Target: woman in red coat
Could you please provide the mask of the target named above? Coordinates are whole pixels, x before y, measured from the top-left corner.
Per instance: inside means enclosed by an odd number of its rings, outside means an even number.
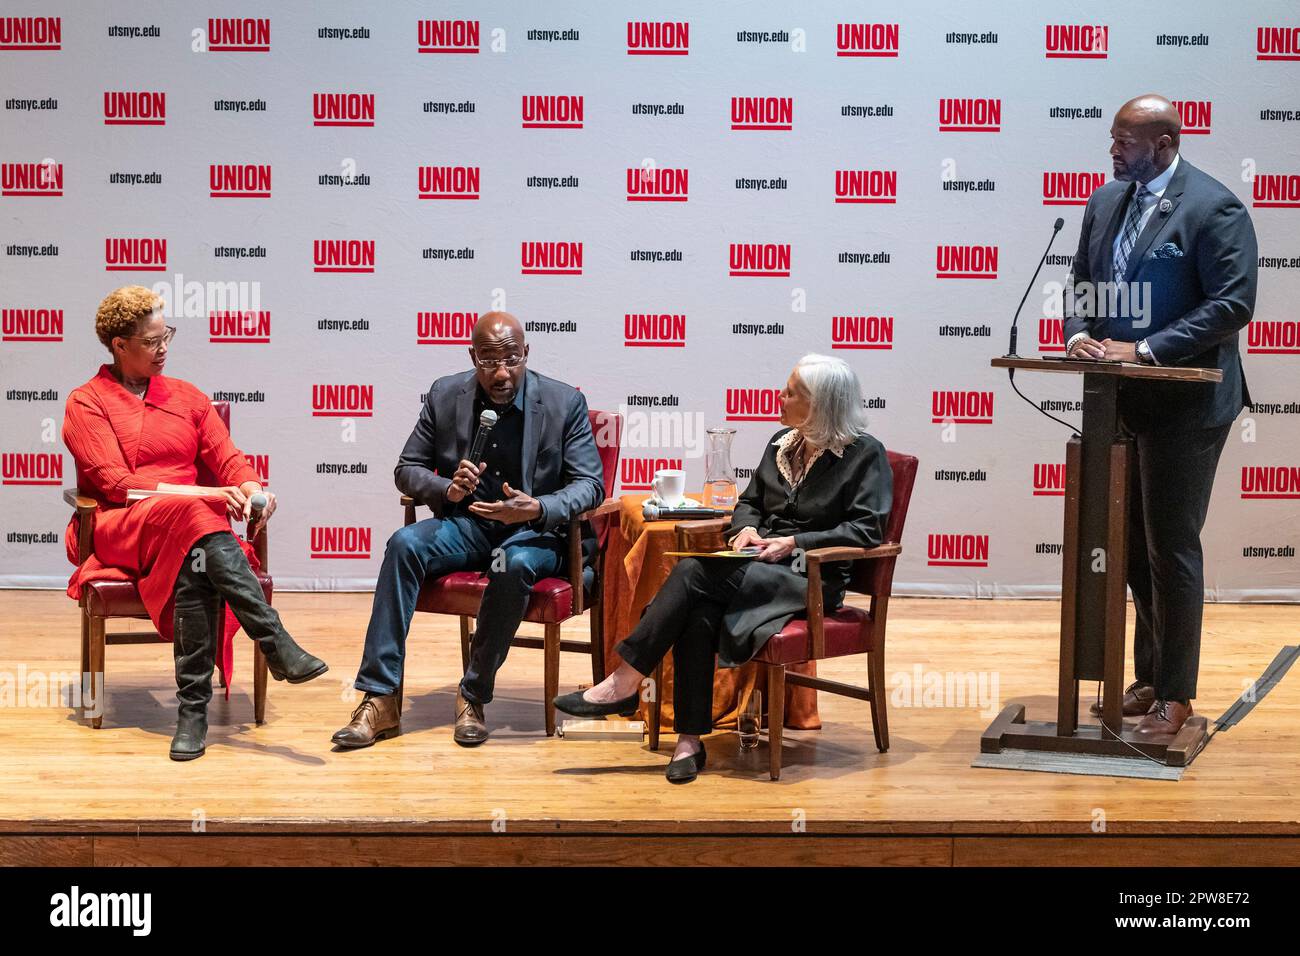
[[[221,597],[249,636],[260,643],[273,677],[298,684],[327,672],[326,664],[299,647],[285,630],[250,567],[252,549],[233,535],[229,520],[250,519],[252,495],[265,495],[266,506],[247,532],[251,541],[275,509],[275,497],[263,489],[206,395],[190,383],[162,374],[174,328],[166,327],[160,298],[146,287],[130,286],[113,291],[98,307],[95,330],[114,360],[68,396],[63,437],[75,460],[80,493],[98,500],[92,555],[73,575],[68,594],[78,598],[83,583],[97,577],[125,574],[134,579],[149,616],[164,639],[173,639],[179,704],[177,730],[169,753],[174,760],[189,760],[203,755],[218,633],[229,635],[215,620]],[[219,479],[220,487],[199,490],[195,484],[199,459]],[[77,522],[75,517],[67,533],[70,558],[76,559]],[[128,502],[131,490],[164,492]]]

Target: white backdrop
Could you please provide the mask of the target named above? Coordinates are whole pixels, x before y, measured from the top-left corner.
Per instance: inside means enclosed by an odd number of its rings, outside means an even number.
[[[1062,498],[1050,495],[1068,433],[1021,403],[987,359],[1004,351],[1009,320],[1058,213],[1067,223],[1021,318],[1021,354],[1060,347],[1049,284],[1063,279],[1078,236],[1082,195],[1108,175],[1108,124],[1122,101],[1151,90],[1187,104],[1183,154],[1251,205],[1263,263],[1247,374],[1256,402],[1224,452],[1205,538],[1208,588],[1215,599],[1294,599],[1299,596],[1297,298],[1300,293],[1300,65],[1296,8],[1267,2],[1183,5],[1079,4],[483,3],[65,3],[8,0],[0,27],[0,309],[1,586],[62,586],[71,570],[61,542],[74,466],[59,437],[67,391],[91,377],[106,355],[92,332],[95,306],[112,287],[133,282],[182,289],[168,371],[233,402],[232,433],[282,499],[272,530],[271,567],[281,588],[363,588],[373,584],[386,537],[402,522],[390,473],[432,379],[468,366],[463,345],[421,342],[462,336],[455,315],[505,308],[530,323],[531,367],[582,387],[593,407],[631,411],[620,489],[635,492],[656,463],[683,460],[693,489],[703,482],[702,429],[764,410],[801,353],[839,351],[860,373],[875,435],[922,461],[896,589],[906,594],[1048,596],[1059,591]],[[1079,383],[1065,376],[1023,376],[1022,388],[1077,423]],[[745,478],[777,424],[736,419],[735,462]],[[938,263],[993,260],[997,278],[937,278]],[[663,345],[629,345],[628,315],[671,316],[632,324]],[[317,272],[316,252],[361,267],[363,272]],[[580,275],[527,273],[540,261],[575,267],[580,242]],[[943,424],[956,402],[990,423]],[[944,564],[944,542],[975,559],[970,565]],[[244,303],[220,302],[210,282],[248,295]],[[742,276],[755,261],[784,275]],[[256,314],[214,322],[234,304]],[[355,545],[355,557],[319,557]]]

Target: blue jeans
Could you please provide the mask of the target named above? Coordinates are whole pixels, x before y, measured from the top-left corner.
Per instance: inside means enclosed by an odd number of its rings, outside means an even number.
[[[354,686],[364,692],[382,695],[394,693],[402,679],[407,635],[422,584],[427,576],[439,576],[462,570],[487,571],[488,584],[484,592],[471,645],[470,663],[459,686],[463,696],[472,703],[486,704],[492,701],[495,675],[509,651],[510,644],[527,609],[531,589],[538,579],[559,574],[564,564],[566,547],[564,539],[465,515],[454,515],[443,518],[428,518],[397,530],[388,541],[376,588],[363,657]]]

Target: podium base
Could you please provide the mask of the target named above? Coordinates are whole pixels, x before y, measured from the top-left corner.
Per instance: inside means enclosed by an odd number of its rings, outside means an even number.
[[[1208,741],[1208,724],[1205,717],[1197,715],[1190,716],[1176,735],[1138,736],[1132,726],[1126,725],[1118,738],[1100,726],[1080,726],[1071,737],[1058,735],[1056,722],[1026,721],[1024,704],[1007,705],[981,736],[981,753],[999,753],[1006,749],[1045,751],[1061,754],[1080,754],[1130,758],[1137,760],[1148,758],[1171,767],[1188,766]]]

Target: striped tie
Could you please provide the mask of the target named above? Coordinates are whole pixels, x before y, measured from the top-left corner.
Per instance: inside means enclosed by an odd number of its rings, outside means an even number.
[[[1131,251],[1135,245],[1140,232],[1140,224],[1145,205],[1145,200],[1150,194],[1143,184],[1138,184],[1128,208],[1122,237],[1115,253],[1114,264],[1114,275],[1117,280],[1123,278]]]

